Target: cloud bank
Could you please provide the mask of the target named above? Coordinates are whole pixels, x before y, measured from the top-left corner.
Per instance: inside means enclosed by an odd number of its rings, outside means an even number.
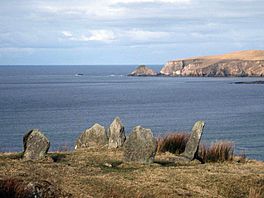
[[[252,49],[264,49],[264,11],[264,2],[260,0],[217,0],[213,1],[205,0],[102,0],[95,1],[83,0],[59,0],[55,1],[49,0],[42,1],[38,0],[1,0],[0,5],[0,64],[124,64],[138,64],[143,63],[162,64],[169,60],[183,57],[221,53],[235,50]]]

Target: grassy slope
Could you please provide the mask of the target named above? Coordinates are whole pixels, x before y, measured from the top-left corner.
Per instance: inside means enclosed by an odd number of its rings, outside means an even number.
[[[69,153],[58,153],[52,154],[53,158],[57,158],[57,162],[48,161],[36,162],[29,162],[17,159],[14,154],[0,154],[0,179],[9,177],[18,178],[25,180],[44,179],[56,184],[65,191],[70,193],[75,197],[231,197],[248,197],[250,188],[264,194],[264,162],[251,161],[244,163],[238,163],[234,162],[224,163],[195,164],[182,166],[177,166],[168,162],[168,159],[175,157],[171,154],[157,155],[156,159],[160,162],[150,165],[128,164],[122,162],[122,151],[118,150],[86,150]],[[106,163],[113,164],[113,167],[108,167],[104,165]]]
[[[205,56],[201,56],[188,58],[182,59],[176,59],[179,60],[183,60],[200,59],[204,59],[208,60],[212,59],[221,60],[231,59],[248,60],[264,60],[264,50],[245,50],[241,51],[237,51],[229,53],[219,55]]]

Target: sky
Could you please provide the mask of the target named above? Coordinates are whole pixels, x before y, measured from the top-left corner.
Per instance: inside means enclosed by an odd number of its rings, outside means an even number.
[[[163,64],[170,60],[202,55],[220,54],[234,51],[252,49],[264,49],[264,0],[258,0],[90,0],[0,0],[0,65],[86,65],[159,64]]]

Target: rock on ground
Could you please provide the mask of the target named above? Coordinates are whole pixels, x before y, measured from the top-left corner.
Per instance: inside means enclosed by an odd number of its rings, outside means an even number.
[[[124,127],[119,117],[116,117],[112,123],[111,124],[109,128],[109,141],[108,148],[115,148],[122,147],[124,143],[126,138],[125,133]]]
[[[80,136],[77,140],[76,144],[75,149],[93,147],[100,147],[104,146],[108,144],[108,139],[106,131],[104,127],[99,124],[95,123],[91,128],[85,130]]]
[[[153,163],[157,148],[157,141],[154,137],[152,133],[151,129],[147,129],[140,126],[136,126],[132,131],[124,145],[124,160],[128,162],[133,161],[133,162],[146,163]]]
[[[50,146],[50,143],[47,137],[43,134],[37,129],[33,129],[26,134],[23,139],[24,148],[23,159],[30,160],[38,160],[44,158],[48,151]]]

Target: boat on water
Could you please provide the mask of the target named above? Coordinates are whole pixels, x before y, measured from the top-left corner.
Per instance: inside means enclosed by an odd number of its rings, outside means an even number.
[[[76,77],[83,76],[85,74],[81,73],[79,73],[75,74]]]

